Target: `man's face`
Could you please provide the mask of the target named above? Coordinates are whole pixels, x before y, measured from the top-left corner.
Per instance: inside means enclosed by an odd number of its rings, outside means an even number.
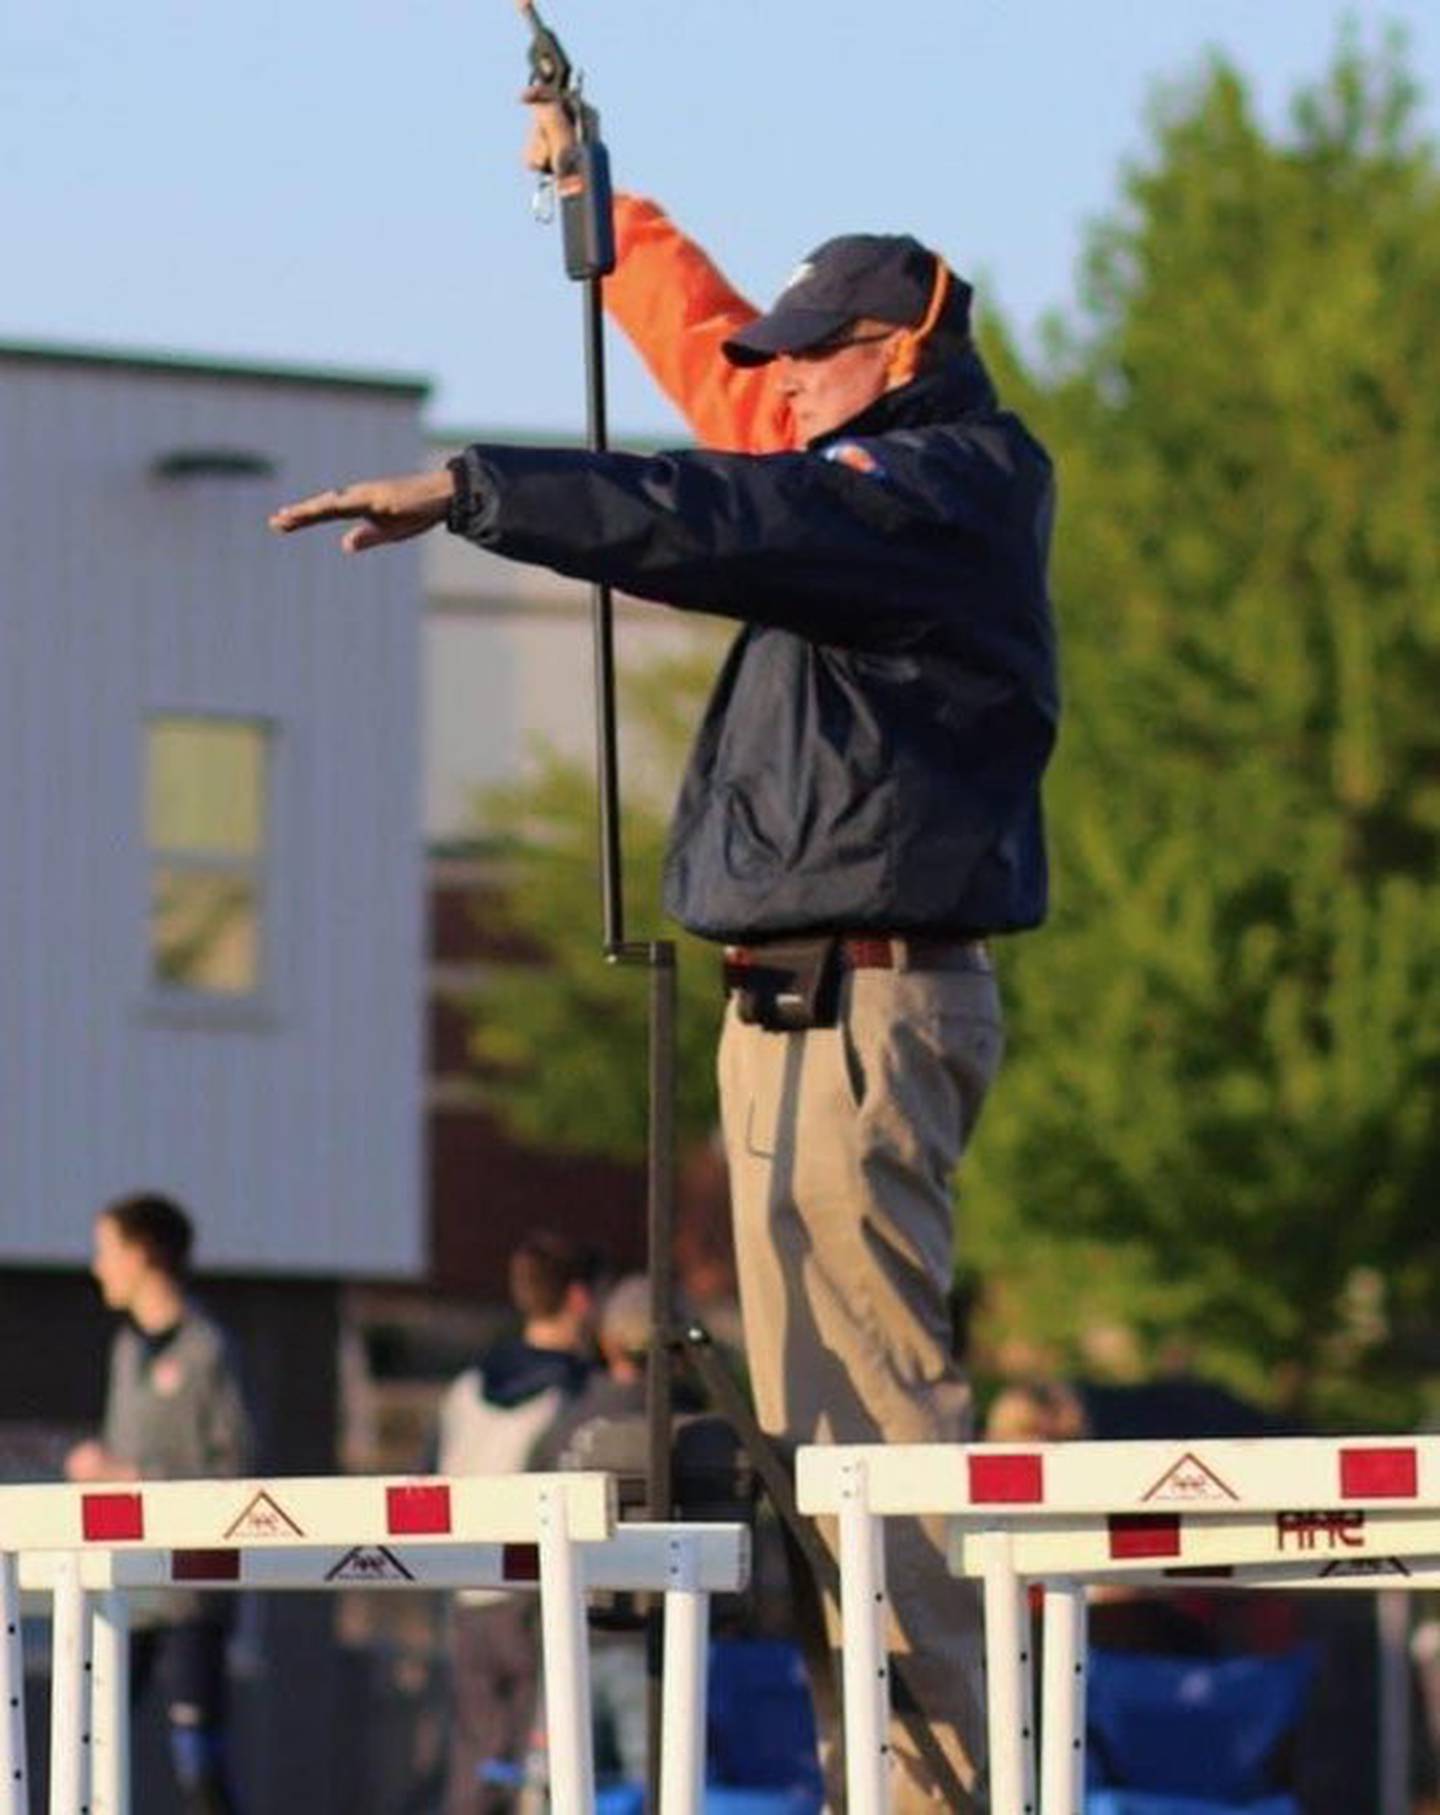
[[[801,440],[805,444],[844,425],[892,387],[891,359],[902,330],[890,324],[862,319],[855,322],[832,341],[803,353],[779,355],[776,360],[780,388],[788,403]]]
[[[147,1270],[147,1255],[140,1245],[128,1241],[110,1218],[102,1216],[95,1222],[91,1270],[105,1303],[110,1309],[124,1312],[132,1306],[139,1285]]]

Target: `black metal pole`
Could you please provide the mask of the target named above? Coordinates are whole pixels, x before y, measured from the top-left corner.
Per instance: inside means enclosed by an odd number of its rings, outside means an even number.
[[[618,748],[612,594],[608,585],[596,584],[592,591],[600,863],[604,951],[611,962],[644,963],[649,970],[649,1117],[647,1214],[651,1323],[647,1393],[649,1441],[647,1516],[654,1521],[668,1520],[672,1512],[670,1339],[674,1297],[673,1245],[676,1189],[676,948],[670,941],[626,942],[619,800]],[[588,444],[597,453],[607,450],[603,305],[600,278],[591,276],[585,283],[585,325]]]
[[[646,1517],[652,1522],[667,1522],[674,1516],[673,1465],[673,1381],[669,1340],[673,1318],[673,1234],[675,1223],[676,1142],[675,1134],[677,969],[674,944],[656,941],[645,948],[649,971],[649,1131],[647,1227],[650,1304],[650,1331],[646,1371],[647,1423],[647,1472]],[[647,1810],[659,1811],[662,1768],[663,1645],[662,1597],[656,1596],[650,1607],[647,1622]]]
[[[603,942],[606,955],[613,959],[625,958],[625,925],[620,827],[613,610],[611,588],[602,582],[590,588],[594,659],[598,820]],[[592,451],[605,452],[608,447],[603,309],[600,275],[587,277],[583,291],[588,443]]]
[[[670,1344],[674,1299],[674,1236],[676,1188],[676,1074],[677,972],[675,946],[667,941],[649,946],[650,992],[648,1240],[651,1302],[651,1334],[647,1370],[648,1466],[647,1516],[654,1522],[673,1517],[672,1442],[673,1387]]]

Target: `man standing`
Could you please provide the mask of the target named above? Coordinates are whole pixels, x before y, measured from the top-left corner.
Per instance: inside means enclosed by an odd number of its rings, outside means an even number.
[[[238,1476],[251,1467],[254,1437],[225,1332],[189,1298],[186,1287],[193,1236],[191,1220],[177,1204],[159,1194],[141,1194],[111,1203],[95,1221],[92,1271],[108,1307],[126,1317],[112,1347],[102,1435],[73,1448],[65,1463],[68,1478],[80,1482]],[[174,1770],[188,1815],[228,1815],[233,1808],[225,1757],[227,1603],[223,1597],[169,1591],[151,1597],[132,1595],[132,1694],[138,1702],[152,1677],[164,1698]]]
[[[590,1341],[594,1297],[585,1267],[572,1244],[559,1235],[537,1230],[511,1253],[508,1274],[510,1298],[522,1321],[520,1334],[495,1344],[448,1388],[439,1409],[438,1466],[443,1475],[507,1474],[528,1470],[536,1445],[583,1386],[591,1370]],[[539,1647],[533,1596],[522,1591],[468,1590],[457,1595],[451,1630],[453,1701],[445,1815],[497,1815],[515,1805],[511,1783],[526,1758],[539,1700]]]
[[[635,456],[483,444],[436,473],[343,486],[275,513],[277,531],[354,518],[343,545],[355,553],[441,524],[496,553],[742,623],[695,742],[672,825],[665,875],[666,907],[689,929],[724,945],[728,1004],[719,1066],[747,1354],[761,1425],[784,1441],[947,1441],[969,1435],[969,1394],[953,1360],[947,1296],[952,1272],[951,1178],[1000,1059],[1001,1015],[987,938],[1040,922],[1046,893],[1039,787],[1059,715],[1054,644],[1045,573],[1054,497],[1049,459],[1017,419],[1001,409],[969,334],[970,287],[909,236],[853,235],[826,242],[801,265],[769,315],[759,316],[651,202],[621,196],[615,207],[619,262],[606,301],[704,441],[730,451]],[[974,1785],[983,1745],[977,1602],[946,1573],[938,1526],[889,1522],[888,1579],[906,1678],[961,1783]],[[944,1789],[900,1726],[892,1726],[900,1814],[939,1806]],[[569,139],[564,113],[539,107],[531,163],[553,167]]]

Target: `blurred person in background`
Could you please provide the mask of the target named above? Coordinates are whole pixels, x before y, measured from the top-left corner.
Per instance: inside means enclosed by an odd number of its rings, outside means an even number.
[[[519,1333],[499,1341],[453,1381],[440,1404],[437,1467],[446,1476],[509,1474],[529,1470],[538,1441],[583,1388],[592,1371],[593,1267],[571,1242],[556,1233],[538,1230],[519,1244],[509,1258],[509,1297],[522,1322]],[[539,1689],[539,1643],[534,1596],[524,1591],[466,1590],[457,1595],[451,1624],[452,1714],[445,1815],[502,1815],[514,1806],[516,1789],[529,1749]]]
[[[189,1215],[168,1197],[148,1192],[112,1202],[95,1220],[92,1271],[107,1306],[125,1319],[112,1344],[102,1434],[75,1447],[65,1461],[68,1479],[83,1483],[240,1476],[253,1466],[254,1432],[227,1334],[190,1296],[188,1282],[194,1232]],[[224,1596],[167,1591],[131,1596],[133,1701],[138,1703],[153,1680],[163,1696],[174,1772],[187,1815],[229,1815],[236,1807],[226,1767],[226,1644],[231,1604]]]
[[[1061,1380],[1032,1379],[1007,1385],[998,1392],[985,1416],[984,1435],[988,1442],[1015,1443],[1074,1441],[1091,1435],[1084,1401],[1074,1387]]]
[[[535,1448],[531,1465],[542,1471],[610,1469],[622,1464],[632,1475],[644,1476],[647,1459],[646,1402],[647,1350],[650,1334],[649,1282],[643,1274],[623,1276],[604,1297],[598,1317],[597,1338],[603,1364]],[[631,1784],[646,1781],[647,1692],[645,1639],[632,1616],[613,1629],[601,1618],[591,1636],[590,1657],[593,1718],[600,1771],[616,1774]]]

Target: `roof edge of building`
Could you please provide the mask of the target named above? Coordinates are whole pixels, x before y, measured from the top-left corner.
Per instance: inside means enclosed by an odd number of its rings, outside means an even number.
[[[0,360],[89,366],[130,371],[265,382],[286,385],[369,391],[383,391],[424,399],[431,393],[432,380],[413,374],[279,363],[253,359],[205,356],[197,354],[38,341],[0,339]]]

